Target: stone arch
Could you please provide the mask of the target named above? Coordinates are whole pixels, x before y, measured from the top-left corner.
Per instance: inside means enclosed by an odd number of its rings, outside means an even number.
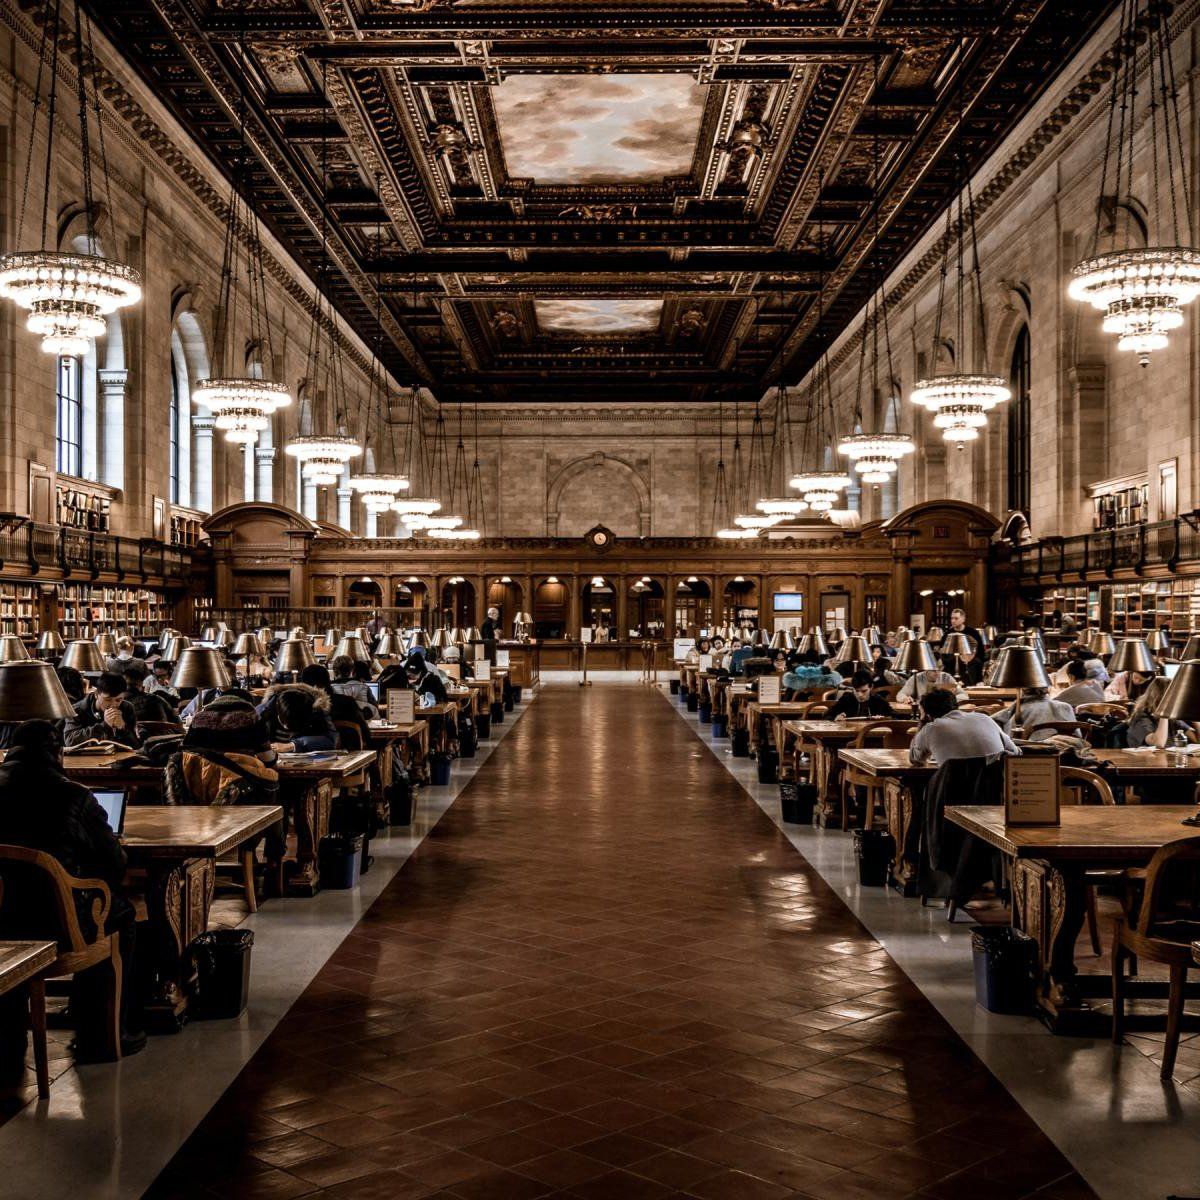
[[[213,499],[212,479],[213,463],[212,452],[213,428],[211,415],[197,409],[192,400],[192,392],[198,382],[210,376],[211,366],[208,339],[197,311],[195,294],[185,286],[173,291],[171,309],[171,359],[179,394],[179,436],[180,440],[179,483],[180,503],[211,511]]]
[[[626,536],[648,536],[651,531],[651,503],[650,490],[641,474],[630,463],[619,457],[599,451],[573,460],[560,469],[548,485],[546,512],[547,536],[580,536],[598,522],[612,528],[615,533]],[[597,494],[597,506],[590,519],[582,518],[583,527],[575,530],[573,522],[562,522],[564,499],[575,492],[588,476],[595,477],[590,481]],[[616,513],[608,511],[610,500],[616,506]]]

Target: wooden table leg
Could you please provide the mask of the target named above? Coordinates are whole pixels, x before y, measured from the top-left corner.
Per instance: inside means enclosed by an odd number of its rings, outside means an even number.
[[[36,975],[28,981],[28,993],[31,1034],[33,1045],[38,1096],[42,1099],[49,1099],[50,1090],[48,1060],[46,1006],[45,1001],[45,984],[42,976]]]
[[[186,1019],[188,1001],[195,974],[187,952],[193,940],[206,930],[215,884],[215,861],[208,858],[181,861],[155,860],[148,871],[146,901],[148,915],[145,954],[152,982],[151,995],[146,1007],[147,1028],[154,1032],[178,1032]],[[137,986],[134,979],[125,980],[125,986]]]
[[[841,771],[841,761],[836,752],[818,743],[814,743],[813,756],[817,771],[819,792],[816,823],[820,828],[840,828],[840,798],[839,794]]]
[[[914,809],[914,798],[911,789],[898,780],[888,779],[884,791],[886,826],[894,841],[895,853],[889,879],[890,885],[903,896],[911,898],[917,895],[917,881],[919,865],[909,846]]]
[[[320,779],[303,785],[303,791],[296,795],[293,809],[296,837],[296,870],[287,881],[286,889],[290,895],[313,897],[319,889],[318,849],[322,839],[328,835],[332,796],[332,787],[328,779]]]

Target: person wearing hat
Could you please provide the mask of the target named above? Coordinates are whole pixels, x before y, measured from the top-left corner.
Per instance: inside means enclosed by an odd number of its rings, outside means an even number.
[[[135,749],[139,743],[136,733],[136,716],[132,707],[124,698],[127,684],[123,675],[105,671],[99,676],[94,689],[75,705],[75,715],[67,720],[64,731],[64,742],[69,748],[90,740],[115,742]]]
[[[424,655],[413,651],[404,662],[405,673],[409,686],[416,692],[418,706],[424,708],[447,702],[448,697],[446,686],[438,672],[430,667]]]
[[[133,660],[125,664],[120,674],[126,682],[126,689],[123,698],[134,711],[136,722],[153,722],[179,725],[179,717],[174,707],[162,694],[145,692],[144,685],[148,670],[142,660]]]

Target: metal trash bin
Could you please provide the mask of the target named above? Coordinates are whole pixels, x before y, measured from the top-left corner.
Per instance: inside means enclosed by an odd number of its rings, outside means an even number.
[[[884,887],[887,881],[888,870],[894,856],[895,844],[891,834],[884,830],[861,830],[854,830],[854,846],[858,869],[859,882],[861,886]]]
[[[972,930],[972,948],[976,1002],[987,1011],[1000,1014],[1027,1014],[1033,1008],[1037,945],[1035,939],[1021,931],[1008,926],[974,926]]]
[[[199,935],[192,944],[191,951],[196,967],[195,993],[189,1008],[190,1015],[198,1019],[230,1019],[239,1016],[247,1005],[250,985],[251,953],[254,940],[253,930],[223,929],[207,931]]]

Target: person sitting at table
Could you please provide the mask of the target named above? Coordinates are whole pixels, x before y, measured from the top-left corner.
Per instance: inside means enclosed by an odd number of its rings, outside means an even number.
[[[361,742],[360,748],[365,747],[369,744],[370,731],[367,722],[368,717],[359,702],[351,696],[337,691],[337,683],[331,680],[330,672],[327,668],[318,664],[307,666],[301,673],[300,682],[325,693],[330,703],[330,715],[335,724],[342,722],[353,724],[359,731]],[[372,707],[369,715],[374,717],[376,710]]]
[[[1090,680],[1094,680],[1106,687],[1110,682],[1110,675],[1103,661],[1094,655],[1093,651],[1076,642],[1067,649],[1068,664],[1072,660],[1081,662],[1085,668],[1085,677]],[[1067,684],[1065,665],[1054,675],[1055,682]]]
[[[74,706],[74,716],[66,721],[64,732],[65,745],[69,747],[91,740],[114,742],[135,749],[139,743],[136,733],[136,715],[131,705],[123,699],[126,688],[124,676],[111,672],[104,672],[98,678],[94,689]]]
[[[945,692],[953,697],[957,703],[965,703],[968,697],[966,692],[952,675],[937,668],[915,672],[908,677],[896,697],[899,703],[909,702],[916,705],[929,693],[938,690]]]
[[[126,1056],[139,1052],[146,1044],[142,1012],[143,993],[135,966],[135,910],[122,894],[127,857],[89,788],[68,778],[63,769],[63,737],[55,721],[33,720],[22,723],[12,735],[11,747],[0,767],[0,843],[22,846],[52,855],[71,877],[101,879],[109,886],[113,899],[103,933],[116,934],[122,966],[120,1023],[121,1053]],[[105,962],[75,975],[69,1008],[76,1024],[74,1055],[77,1063],[105,1060],[103,1027],[108,966]],[[25,1000],[19,991],[0,997],[0,1029],[7,1031],[0,1046],[0,1071],[6,1084],[21,1075],[25,1054]],[[45,927],[36,913],[24,914],[8,895],[0,912],[0,937],[21,937]],[[95,930],[92,908],[93,894],[75,893],[80,925],[86,936]]]
[[[161,658],[150,663],[150,673],[146,678],[143,684],[143,690],[148,694],[160,696],[173,707],[177,709],[181,698],[179,693],[170,683],[174,665]]]
[[[404,665],[408,684],[415,691],[418,707],[425,708],[447,702],[448,696],[445,684],[438,673],[430,667],[424,656],[413,652],[407,658]]]
[[[1065,666],[1066,677],[1069,681],[1068,686],[1056,694],[1054,699],[1062,703],[1070,705],[1073,709],[1085,704],[1103,703],[1106,697],[1104,687],[1096,680],[1088,678],[1085,664],[1078,660],[1071,660]]]
[[[815,652],[809,651],[801,655],[799,663],[783,675],[782,685],[793,697],[797,693],[820,692],[841,687],[843,680],[839,674],[830,670],[822,664],[819,657]]]
[[[1132,708],[1126,728],[1126,742],[1129,747],[1151,746],[1162,750],[1173,742],[1177,734],[1182,733],[1191,741],[1195,741],[1200,733],[1200,723],[1160,718],[1157,714],[1170,682],[1164,676],[1154,678]]]
[[[374,717],[377,712],[372,693],[366,684],[354,679],[353,674],[354,662],[347,655],[339,655],[330,660],[328,673],[332,678],[332,682],[328,685],[330,693],[352,700],[368,718]],[[340,719],[335,710],[334,719]],[[313,682],[304,678],[302,673],[302,681]],[[313,686],[326,686],[320,683]]]
[[[919,727],[909,750],[910,761],[915,764],[929,762],[944,763],[955,759],[986,758],[1002,755],[1020,755],[1020,750],[1004,730],[985,713],[960,709],[952,693],[940,688],[928,692],[921,698]]]
[[[307,753],[317,751],[331,751],[337,748],[337,735],[331,716],[331,702],[329,696],[317,688],[301,683],[291,684],[276,684],[269,688],[265,698],[256,710],[266,723],[273,750],[283,753],[290,752]]]
[[[126,688],[123,698],[134,711],[136,722],[154,722],[179,725],[180,719],[173,705],[159,693],[147,693],[143,687],[147,669],[140,662],[129,662],[121,673],[126,683]]]
[[[694,667],[698,666],[701,655],[714,654],[712,642],[707,638],[700,638],[694,646],[690,648],[685,656],[684,661],[684,665]]]
[[[892,659],[885,653],[883,647],[875,646],[872,650],[872,666],[871,670],[873,686],[877,688],[903,685],[904,680],[903,676],[892,669]]]
[[[121,673],[127,665],[136,663],[145,668],[146,664],[144,659],[137,656],[135,643],[131,637],[123,636],[116,639],[116,654],[107,658],[105,666],[106,670],[115,673]]]
[[[81,672],[74,668],[60,666],[55,668],[55,672],[64,691],[72,703],[77,703],[83,699],[87,692],[87,683]]]
[[[1103,689],[1103,699],[1108,701],[1127,704],[1134,704],[1148,688],[1155,677],[1154,672],[1122,671],[1113,676],[1107,687]],[[1068,667],[1075,665],[1068,663]]]
[[[1034,730],[1037,725],[1049,722],[1070,721],[1075,717],[1074,708],[1057,698],[1051,700],[1048,688],[1036,687],[1022,689],[1020,701],[1020,728],[1025,731]],[[992,719],[1006,732],[1015,733],[1014,722],[1016,715],[1016,704],[1014,703],[993,714]],[[1033,734],[1027,740],[1034,741],[1048,741],[1057,731],[1046,729]],[[1082,730],[1076,728],[1073,736],[1082,737]]]
[[[870,672],[860,669],[850,678],[850,687],[843,690],[826,715],[826,719],[841,720],[864,717],[877,717],[891,718],[893,714],[889,702],[883,697],[872,690],[873,678]]]

